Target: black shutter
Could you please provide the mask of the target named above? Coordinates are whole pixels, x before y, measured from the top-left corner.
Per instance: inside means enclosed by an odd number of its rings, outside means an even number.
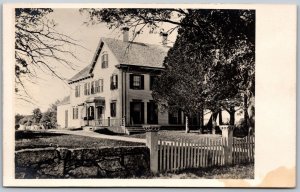
[[[130,89],[133,89],[133,76],[135,75],[131,74],[130,75]]]
[[[141,102],[141,124],[144,124],[144,102]]]
[[[110,115],[112,118],[113,114],[113,103],[110,103]]]
[[[143,91],[144,87],[144,75],[141,75],[141,88]]]
[[[116,80],[115,89],[118,89],[118,75],[115,75],[116,77],[115,76]]]
[[[132,102],[130,102],[130,123],[131,125],[134,124],[133,119],[133,113],[134,103]]]
[[[111,76],[110,79],[110,89],[113,90],[113,76]]]

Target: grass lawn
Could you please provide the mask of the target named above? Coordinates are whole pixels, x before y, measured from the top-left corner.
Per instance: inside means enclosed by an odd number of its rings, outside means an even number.
[[[15,131],[15,150],[18,150],[28,148],[34,148],[55,147],[78,148],[94,148],[109,147],[126,146],[130,146],[145,145],[142,143],[137,143],[122,141],[94,138],[82,136],[53,133],[40,131]]]
[[[197,131],[192,131],[189,133],[185,133],[185,131],[166,130],[162,130],[158,132],[159,138],[165,141],[180,141],[181,139],[186,140],[190,142],[199,142],[200,137],[201,138],[208,137],[212,139],[217,139],[221,138],[221,135],[203,134],[199,134],[199,132]],[[145,133],[140,133],[142,134],[136,134],[128,135],[127,137],[141,138],[145,138],[146,137]]]
[[[160,174],[157,176],[151,178],[167,179],[171,179],[169,178],[176,179],[254,179],[254,164],[246,164],[244,165],[238,165],[222,167],[216,167],[197,169],[190,169],[174,172],[176,173],[168,173]]]

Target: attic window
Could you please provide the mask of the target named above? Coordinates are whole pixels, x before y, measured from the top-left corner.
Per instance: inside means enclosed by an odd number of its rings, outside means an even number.
[[[101,58],[102,63],[101,64],[102,69],[103,68],[107,68],[108,66],[108,54],[105,52],[104,52]]]

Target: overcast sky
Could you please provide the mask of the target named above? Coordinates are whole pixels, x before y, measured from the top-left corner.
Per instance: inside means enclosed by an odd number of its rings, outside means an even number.
[[[76,65],[76,71],[53,62],[53,66],[57,66],[55,70],[64,77],[69,78],[71,77],[83,68],[91,63],[92,58],[101,37],[107,37],[119,39],[122,39],[122,32],[118,29],[114,30],[110,30],[107,28],[105,23],[101,24],[87,26],[83,23],[88,20],[87,15],[80,14],[78,9],[55,9],[48,17],[57,23],[56,30],[67,35],[77,40],[79,44],[86,48],[86,49],[78,47],[68,47],[78,58],[78,60],[70,57],[68,59]],[[35,104],[28,103],[20,100],[16,100],[16,113],[25,114],[31,114],[34,108],[39,107],[43,112],[47,110],[50,104],[54,103],[57,99],[61,99],[69,94],[69,88],[67,83],[55,77],[41,72],[40,78],[36,80],[36,84],[25,82],[26,86],[29,93],[33,99]],[[158,33],[154,34],[149,34],[148,31],[145,31],[135,39],[135,41],[154,44],[161,44],[161,38]],[[177,34],[175,30],[167,39],[171,42],[175,41]],[[166,30],[174,26],[165,24],[161,27]]]

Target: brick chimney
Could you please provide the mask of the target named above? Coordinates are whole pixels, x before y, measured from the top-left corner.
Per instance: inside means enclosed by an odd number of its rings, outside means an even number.
[[[163,46],[167,46],[168,37],[168,33],[166,32],[160,32],[160,34],[162,37],[162,44]]]
[[[123,40],[124,42],[128,42],[129,40],[129,28],[128,27],[124,27],[122,28],[123,32]]]

